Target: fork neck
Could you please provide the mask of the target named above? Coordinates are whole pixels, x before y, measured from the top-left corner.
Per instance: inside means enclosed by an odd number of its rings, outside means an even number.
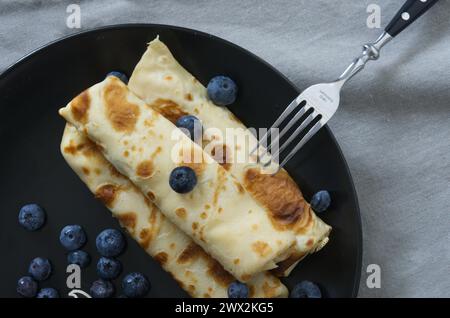
[[[365,44],[363,47],[363,52],[355,59],[351,63],[335,82],[341,86],[342,86],[351,78],[364,68],[366,63],[371,60],[377,60],[379,57],[381,48],[391,40],[392,38],[387,32],[383,32],[377,40],[373,43]]]

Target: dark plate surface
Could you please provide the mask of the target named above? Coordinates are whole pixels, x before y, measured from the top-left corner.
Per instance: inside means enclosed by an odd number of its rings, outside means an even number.
[[[112,70],[121,70],[130,75],[149,42],[157,35],[167,44],[178,61],[204,84],[214,75],[226,74],[236,80],[241,90],[238,100],[230,109],[249,127],[268,127],[283,109],[298,93],[297,89],[275,69],[244,49],[218,38],[197,31],[161,25],[122,25],[99,29],[74,35],[52,43],[27,56],[5,71],[0,77],[0,142],[2,149],[0,160],[0,203],[0,240],[2,281],[0,288],[0,297],[15,297],[16,280],[26,273],[29,261],[36,256],[49,257],[55,269],[51,278],[41,285],[56,287],[64,297],[70,291],[66,286],[66,255],[58,240],[59,232],[65,224],[80,224],[86,229],[89,241],[84,249],[90,253],[94,263],[82,272],[82,289],[88,291],[91,282],[96,279],[95,265],[98,255],[95,250],[95,237],[102,229],[119,226],[108,210],[98,202],[65,162],[58,149],[65,122],[57,113],[58,109],[66,104],[80,91],[102,80],[106,73]],[[333,226],[330,243],[320,252],[304,260],[284,282],[290,288],[298,281],[306,279],[318,282],[327,297],[351,297],[357,295],[361,268],[362,238],[360,217],[355,190],[344,158],[331,132],[323,128],[288,165],[287,169],[299,185],[308,200],[315,191],[325,188],[331,192],[333,200],[331,209],[320,217]],[[187,295],[167,273],[129,237],[128,248],[120,257],[125,272],[138,271],[146,273],[152,282],[151,297],[183,297]],[[29,202],[39,203],[47,210],[48,222],[39,232],[27,232],[19,226],[17,218],[20,207]],[[116,280],[116,286],[120,293],[120,280]]]

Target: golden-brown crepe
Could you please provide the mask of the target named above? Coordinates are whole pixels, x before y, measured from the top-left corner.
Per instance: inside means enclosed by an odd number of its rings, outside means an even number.
[[[98,145],[106,159],[121,173],[137,186],[174,224],[188,235],[228,271],[241,281],[248,281],[253,275],[276,267],[276,263],[291,255],[291,248],[297,243],[294,231],[284,231],[283,226],[273,220],[262,205],[258,204],[237,180],[223,167],[216,162],[169,121],[138,98],[117,78],[111,76],[77,96],[65,107],[59,110],[61,115]],[[174,168],[182,165],[191,166],[196,173],[198,181],[193,191],[187,194],[178,194],[169,187],[169,176]],[[204,160],[200,163],[191,163],[186,153]],[[176,138],[172,138],[172,133],[177,133]],[[258,174],[251,178],[259,178]],[[307,221],[311,218],[303,218]]]
[[[231,173],[259,203],[265,206],[272,221],[278,231],[292,233],[296,238],[295,249],[288,259],[280,263],[276,270],[277,274],[287,276],[299,260],[308,254],[320,249],[328,242],[328,238],[331,228],[315,215],[309,205],[304,199],[297,185],[284,170],[273,176],[261,173],[261,169],[255,162],[253,158],[239,163],[237,158],[245,158],[244,150],[252,149],[256,144],[257,140],[235,116],[226,107],[217,107],[208,99],[205,87],[177,62],[165,44],[157,38],[149,44],[148,48],[135,68],[128,85],[131,91],[174,123],[179,117],[189,114],[194,115],[200,119],[204,128],[203,145],[204,149],[216,159],[222,160],[222,166]],[[218,149],[223,151],[220,155],[216,155]]]
[[[67,123],[61,143],[61,152],[69,165],[94,194],[99,199],[104,203],[121,224],[149,255],[159,262],[164,269],[171,274],[180,285],[184,289],[193,297],[227,297],[227,288],[230,282],[235,280],[223,267],[165,217],[154,204],[147,199],[129,180],[118,172],[103,156],[100,150],[82,133],[78,132],[76,128]],[[277,278],[268,273],[262,273],[255,276],[248,284],[251,297],[287,297],[287,289]]]

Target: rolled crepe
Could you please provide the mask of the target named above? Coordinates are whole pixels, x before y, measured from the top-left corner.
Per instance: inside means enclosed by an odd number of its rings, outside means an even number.
[[[249,149],[253,149],[257,142],[253,134],[225,107],[217,107],[208,99],[205,87],[177,62],[165,44],[157,38],[149,44],[148,48],[134,70],[128,85],[131,91],[164,116],[174,122],[181,116],[189,114],[196,116],[201,120],[204,130],[202,147],[209,153],[229,171],[260,204],[264,206],[277,230],[292,233],[296,238],[296,245],[289,258],[280,263],[275,272],[279,275],[287,276],[301,258],[312,252],[320,250],[327,242],[331,228],[315,215],[296,184],[284,170],[273,176],[262,171],[260,166],[256,164],[255,158],[246,156]],[[277,169],[274,162],[268,170]]]
[[[177,226],[189,236],[228,271],[241,281],[248,281],[253,275],[276,267],[276,263],[288,257],[296,239],[293,231],[282,231],[266,212],[228,171],[216,162],[169,121],[138,98],[117,78],[111,76],[82,93],[59,111],[61,115],[100,147],[104,156],[118,171],[129,179]],[[188,165],[195,171],[198,183],[190,193],[184,194],[176,193],[169,185],[169,176],[175,167]],[[177,133],[177,138],[173,138],[172,133]],[[192,160],[200,158],[200,162]]]
[[[181,287],[193,297],[209,297],[218,298],[227,297],[227,286],[236,279],[231,275],[216,261],[164,216],[155,205],[140,192],[134,184],[116,170],[103,156],[100,150],[82,133],[78,132],[76,128],[67,123],[61,142],[61,152],[69,165],[97,198],[101,200],[121,224],[149,255],[159,262],[164,269],[171,274]],[[260,273],[248,282],[250,297],[260,298],[271,297],[287,297],[287,289],[277,278],[268,273]]]

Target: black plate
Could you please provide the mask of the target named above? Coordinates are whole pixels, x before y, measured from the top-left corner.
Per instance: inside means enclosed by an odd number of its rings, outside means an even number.
[[[59,231],[66,224],[81,224],[86,229],[89,239],[86,249],[95,262],[98,258],[94,242],[97,233],[106,227],[120,227],[108,210],[98,202],[65,162],[58,149],[65,121],[57,115],[57,110],[71,100],[77,93],[103,79],[106,73],[112,70],[122,70],[129,75],[146,48],[146,44],[157,35],[167,44],[178,61],[204,84],[214,75],[226,74],[236,80],[240,89],[240,96],[231,109],[248,127],[268,127],[283,109],[298,93],[296,87],[272,67],[251,53],[231,43],[201,32],[176,27],[159,25],[119,25],[76,34],[50,44],[30,54],[5,71],[0,77],[0,143],[3,152],[0,158],[1,194],[0,231],[1,271],[0,297],[15,297],[16,280],[26,273],[29,261],[36,256],[48,257],[53,263],[55,269],[51,279],[41,285],[57,287],[64,296],[69,291],[66,285],[66,255],[58,240]],[[351,297],[357,295],[361,268],[362,238],[360,217],[356,194],[346,162],[331,132],[327,128],[321,130],[288,165],[287,169],[303,190],[306,198],[319,189],[329,189],[333,199],[332,208],[321,217],[333,227],[330,243],[320,252],[304,260],[285,282],[290,288],[300,280],[307,279],[318,282],[328,297]],[[147,274],[153,285],[150,297],[183,297],[187,294],[129,237],[127,251],[120,257],[126,271],[141,271]],[[19,208],[28,202],[37,202],[47,209],[48,221],[40,232],[28,232],[19,226],[17,219]],[[91,282],[96,278],[94,265],[82,272],[82,289],[88,291]],[[120,289],[119,279],[115,285]]]

